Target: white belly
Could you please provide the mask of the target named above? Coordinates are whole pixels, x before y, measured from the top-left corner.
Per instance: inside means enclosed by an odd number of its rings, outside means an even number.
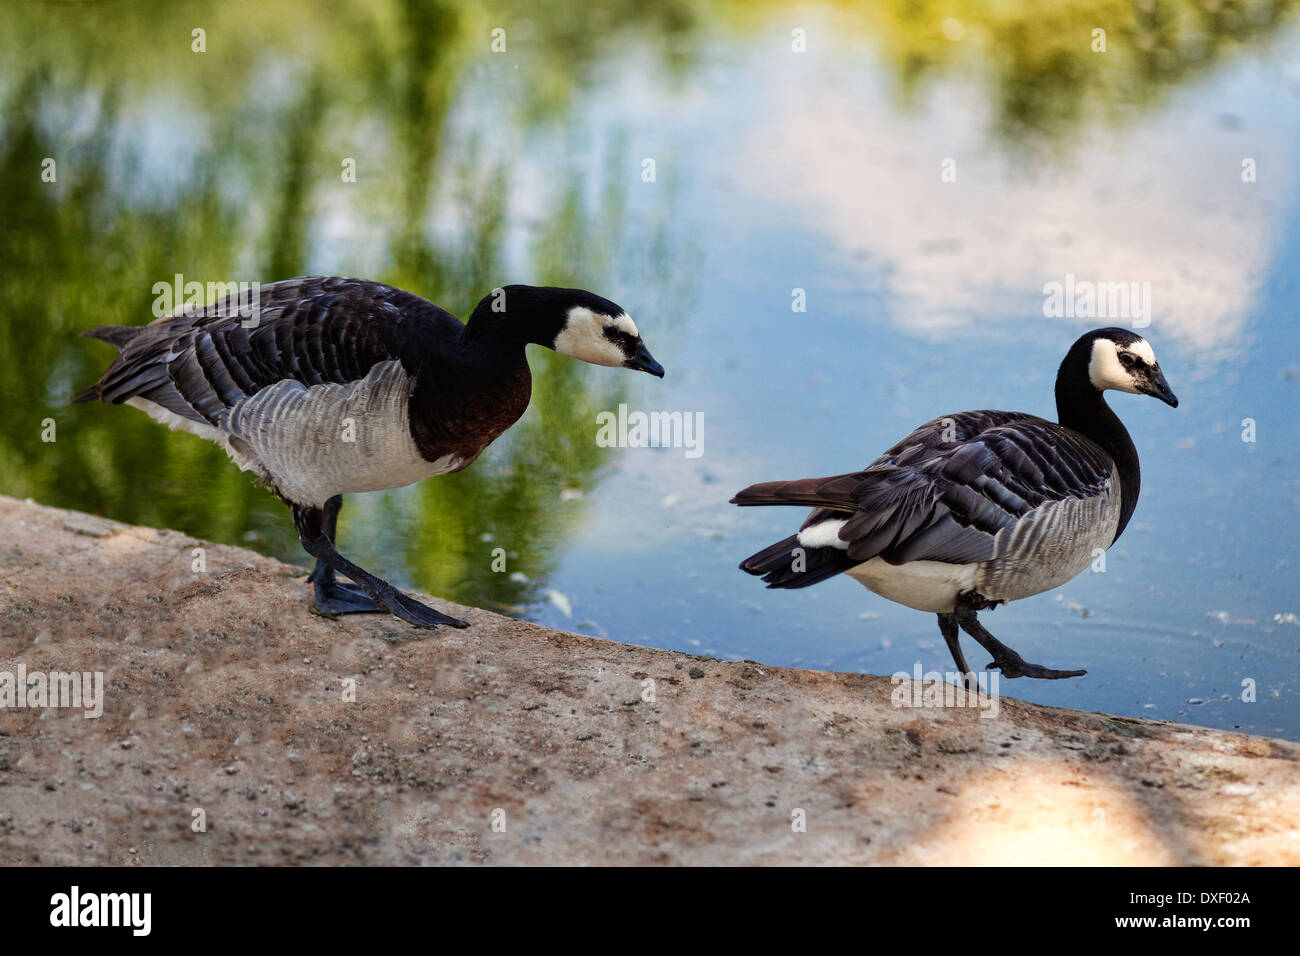
[[[953,611],[959,593],[973,590],[979,565],[960,565],[931,561],[915,561],[895,566],[879,558],[873,558],[844,572],[872,591],[892,601],[918,610],[938,613]]]

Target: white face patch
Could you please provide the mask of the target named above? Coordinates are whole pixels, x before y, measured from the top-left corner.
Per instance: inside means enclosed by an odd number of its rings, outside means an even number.
[[[1089,379],[1098,390],[1112,389],[1132,393],[1139,393],[1138,383],[1133,374],[1122,365],[1119,356],[1121,351],[1130,352],[1141,361],[1142,366],[1155,367],[1157,363],[1153,349],[1146,340],[1140,339],[1128,346],[1119,346],[1113,340],[1106,338],[1097,338],[1093,342],[1089,366]]]
[[[555,340],[554,351],[594,364],[615,367],[622,366],[630,356],[624,354],[621,348],[604,334],[605,326],[611,326],[634,337],[639,334],[635,325],[625,312],[613,317],[593,312],[585,307],[578,306],[570,309],[564,326]]]

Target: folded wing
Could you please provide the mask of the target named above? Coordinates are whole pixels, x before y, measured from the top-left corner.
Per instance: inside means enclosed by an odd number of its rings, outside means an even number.
[[[1020,413],[976,411],[951,415],[920,426],[863,471],[825,478],[756,484],[742,491],[731,500],[738,505],[808,505],[814,508],[799,535],[751,557],[740,566],[779,587],[802,587],[877,556],[895,565],[924,560],[968,565],[994,558],[996,536],[1042,506],[1070,498],[1082,499],[1109,495],[1113,465],[1106,453],[1089,439],[1049,421]],[[788,555],[778,558],[769,552],[798,546],[801,541],[812,545],[803,555],[804,572],[793,571]]]
[[[78,402],[97,398],[108,403],[121,403],[136,396],[196,423],[216,425],[227,411],[259,391],[282,382],[294,380],[305,385],[346,384],[363,379],[376,364],[401,359],[413,325],[431,321],[461,323],[432,303],[393,287],[357,279],[307,278],[279,282],[260,288],[256,310],[247,310],[246,301],[235,295],[137,329],[104,326],[86,333],[116,345],[123,350],[97,383],[76,396]]]

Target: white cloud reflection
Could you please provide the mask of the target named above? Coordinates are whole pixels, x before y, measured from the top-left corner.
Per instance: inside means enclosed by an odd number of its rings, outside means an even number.
[[[787,74],[765,78],[757,94],[767,105],[742,142],[738,181],[744,190],[787,208],[799,227],[817,229],[874,276],[892,301],[894,323],[931,337],[992,321],[1022,322],[1042,317],[1043,285],[1072,273],[1080,280],[1152,283],[1153,329],[1187,347],[1223,356],[1233,353],[1270,269],[1292,199],[1299,111],[1268,102],[1264,68],[1248,64],[1187,91],[1118,128],[1100,121],[1081,125],[1062,152],[1046,159],[993,140],[987,96],[951,83],[938,85],[926,102],[904,112],[893,104],[885,74],[865,62],[856,73],[828,83],[826,74]],[[1253,157],[1258,165],[1258,182],[1241,182],[1242,157]],[[957,182],[940,182],[941,161],[956,159]]]

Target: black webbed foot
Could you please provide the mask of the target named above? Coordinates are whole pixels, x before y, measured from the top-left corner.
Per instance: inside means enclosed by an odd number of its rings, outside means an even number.
[[[463,629],[471,626],[466,622],[442,613],[408,596],[385,582],[380,581],[378,600],[394,615],[417,627],[432,628],[443,625]]]
[[[380,605],[362,589],[354,585],[333,581],[328,582],[315,581],[312,610],[322,616],[333,617],[355,613],[388,613],[388,609]]]
[[[959,606],[947,623],[944,615],[940,615],[940,623],[946,639],[952,631],[949,643],[950,649],[956,642],[955,629],[950,628],[953,622],[983,646],[994,658],[986,669],[998,669],[1007,680],[1022,677],[1038,679],[1057,680],[1087,675],[1085,670],[1057,670],[1026,662],[1018,653],[998,640],[978,622],[976,609]],[[964,664],[964,659],[958,658],[959,665]]]
[[[433,629],[441,625],[467,629],[468,623],[440,612],[404,594],[392,585],[365,571],[339,554],[332,541],[341,499],[335,496],[321,510],[292,504],[296,526],[305,549],[318,560],[308,579],[314,589],[313,612],[330,617],[353,613],[391,613],[414,626]],[[347,575],[354,583],[339,582],[336,573]]]
[[[1053,680],[1084,676],[1088,672],[1082,669],[1072,670],[1057,670],[1026,662],[1015,652],[1008,648],[1009,654],[998,657],[988,665],[986,669],[998,669],[1006,679],[1022,677]]]

